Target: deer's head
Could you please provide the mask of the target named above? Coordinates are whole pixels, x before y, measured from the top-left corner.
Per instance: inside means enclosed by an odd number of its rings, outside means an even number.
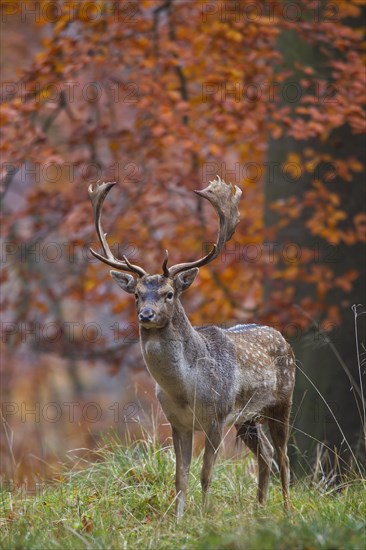
[[[92,254],[101,261],[117,269],[110,272],[112,277],[124,291],[135,295],[139,324],[145,328],[161,328],[167,324],[172,317],[175,306],[182,292],[186,290],[193,282],[198,273],[199,268],[207,264],[219,255],[224,245],[232,236],[239,221],[239,214],[238,205],[241,195],[241,190],[236,186],[228,185],[218,177],[206,189],[194,192],[210,201],[217,212],[219,217],[219,229],[216,243],[207,255],[196,261],[178,264],[168,268],[168,251],[165,252],[165,257],[162,267],[163,274],[150,275],[139,266],[133,264],[124,256],[123,261],[118,259],[112,254],[101,226],[100,220],[102,205],[106,196],[115,183],[107,183],[97,184],[95,189],[90,185],[89,194],[93,207],[96,229],[104,252],[104,256],[90,249]]]

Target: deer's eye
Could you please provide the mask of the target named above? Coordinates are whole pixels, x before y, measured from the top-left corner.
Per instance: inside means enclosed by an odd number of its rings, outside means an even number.
[[[169,300],[173,299],[174,295],[174,293],[170,291],[170,292],[167,293],[166,298]]]

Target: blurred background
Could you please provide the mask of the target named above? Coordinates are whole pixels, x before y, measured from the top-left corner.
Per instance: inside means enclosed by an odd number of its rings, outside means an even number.
[[[203,269],[183,301],[193,324],[263,323],[281,330],[294,349],[298,362],[291,445],[294,467],[305,473],[319,455],[330,468],[335,464],[365,456],[365,246],[366,236],[364,142],[365,81],[362,24],[366,10],[364,0],[276,2],[183,0],[43,1],[1,2],[2,47],[1,128],[2,271],[1,364],[2,419],[0,456],[3,480],[32,483],[57,473],[70,450],[80,458],[99,445],[111,430],[122,439],[154,433],[167,442],[171,432],[154,398],[154,385],[142,362],[133,299],[113,284],[108,267],[91,257],[89,246],[99,249],[87,189],[98,181],[118,181],[104,207],[103,225],[116,256],[126,255],[151,273],[160,272],[165,248],[170,251],[170,263],[197,259],[216,239],[216,215],[191,191],[205,187],[217,174],[242,188],[241,224],[217,261]]]

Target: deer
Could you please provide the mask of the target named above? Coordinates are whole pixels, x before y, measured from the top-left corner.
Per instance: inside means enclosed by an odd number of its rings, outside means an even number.
[[[242,192],[237,186],[231,186],[218,176],[204,189],[194,192],[209,201],[218,215],[219,226],[216,242],[205,256],[198,260],[168,266],[169,251],[165,251],[161,274],[149,274],[140,266],[131,263],[125,255],[122,261],[113,255],[101,226],[101,211],[104,200],[116,181],[89,186],[97,234],[103,250],[103,255],[90,248],[92,255],[112,268],[110,275],[121,289],[135,297],[141,350],[146,367],[156,383],[156,394],[165,415],[171,425],[175,460],[176,517],[179,521],[183,515],[192,455],[193,433],[202,430],[206,436],[201,474],[202,506],[207,509],[207,497],[218,452],[223,440],[225,425],[235,425],[237,439],[243,441],[257,459],[258,473],[257,502],[262,505],[266,502],[274,450],[276,450],[282,489],[284,508],[290,509],[289,490],[290,473],[287,449],[289,433],[289,423],[295,379],[295,359],[292,349],[280,332],[271,327],[254,324],[239,324],[229,328],[211,325],[198,327],[192,326],[180,301],[181,296],[192,284],[201,268],[216,259],[231,238],[240,220],[239,203]],[[269,429],[273,446],[264,432],[265,426]]]

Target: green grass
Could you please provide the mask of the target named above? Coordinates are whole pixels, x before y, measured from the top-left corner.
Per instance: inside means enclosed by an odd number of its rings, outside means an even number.
[[[294,510],[287,515],[283,510],[278,479],[273,475],[268,505],[258,508],[255,503],[256,484],[250,460],[219,460],[216,467],[209,508],[206,513],[202,512],[199,478],[200,459],[195,459],[192,465],[189,492],[184,519],[177,526],[174,516],[174,456],[171,447],[162,448],[152,440],[147,443],[139,442],[123,447],[114,442],[98,451],[98,462],[91,463],[81,471],[66,471],[60,480],[46,485],[35,495],[26,495],[21,491],[2,491],[0,498],[0,548],[19,549],[27,548],[42,549],[144,549],[178,548],[201,549],[248,549],[252,550],[283,549],[366,549],[366,513],[365,480],[351,477],[339,487],[327,488],[310,480],[296,481],[292,487],[291,494]]]

